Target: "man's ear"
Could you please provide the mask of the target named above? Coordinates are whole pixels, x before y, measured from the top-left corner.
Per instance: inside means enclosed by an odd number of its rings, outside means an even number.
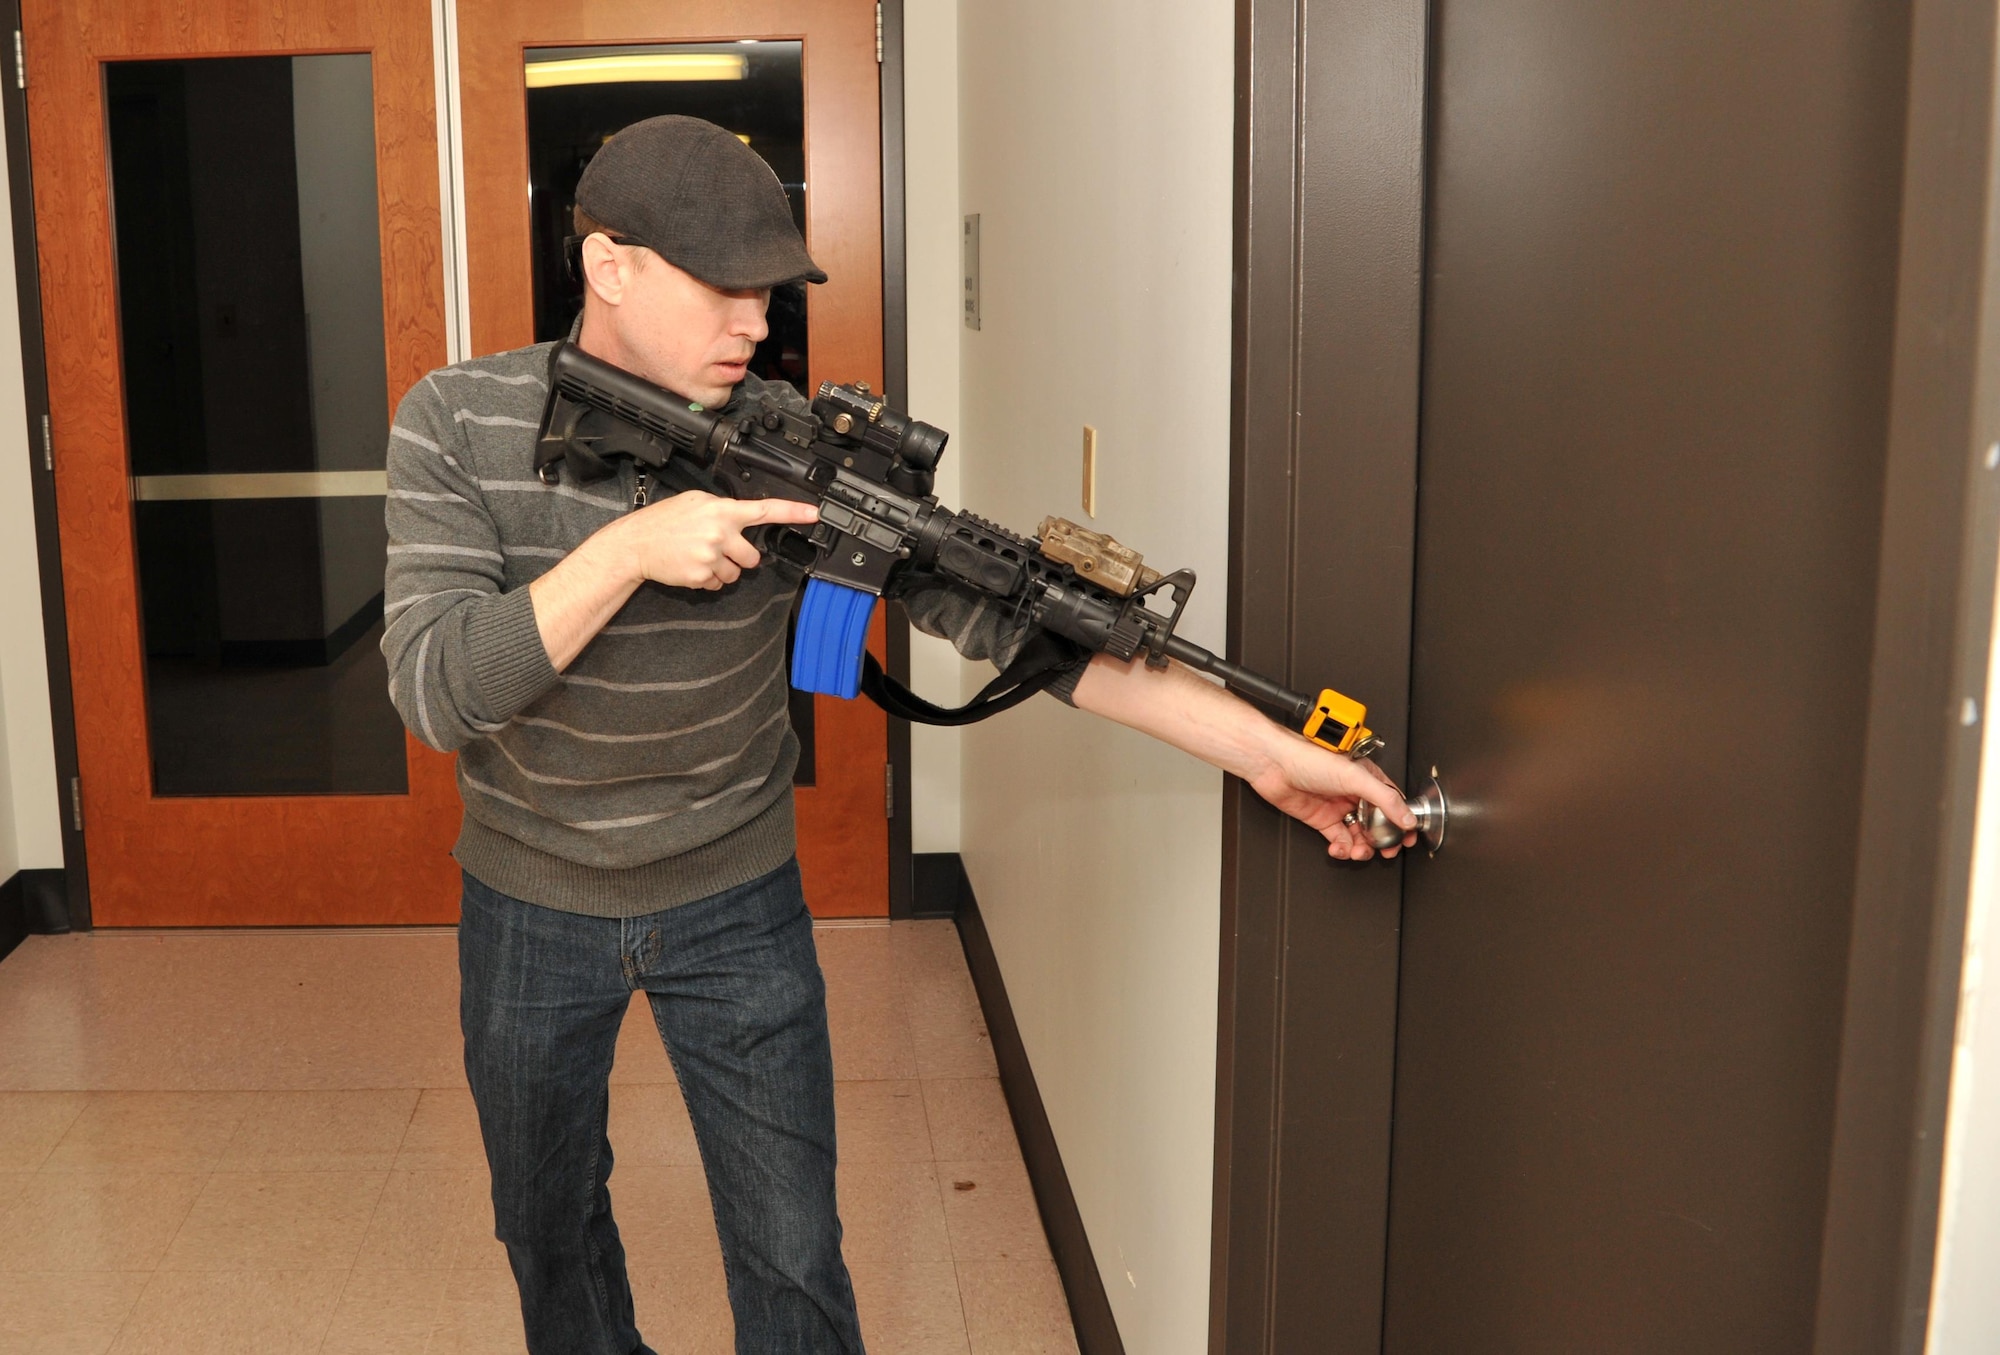
[[[579,265],[586,288],[607,304],[620,305],[630,280],[630,265],[623,252],[602,233],[592,233],[581,242]]]

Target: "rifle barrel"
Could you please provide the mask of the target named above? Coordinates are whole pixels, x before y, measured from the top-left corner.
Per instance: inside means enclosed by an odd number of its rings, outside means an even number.
[[[1315,708],[1313,700],[1261,675],[1226,660],[1200,646],[1176,636],[1169,639],[1166,648],[1169,656],[1221,680],[1236,693],[1295,730],[1302,729]]]

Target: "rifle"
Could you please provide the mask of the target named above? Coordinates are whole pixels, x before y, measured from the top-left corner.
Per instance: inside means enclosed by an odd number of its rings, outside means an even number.
[[[657,472],[679,457],[704,470],[733,498],[780,497],[818,505],[816,525],[760,527],[759,549],[802,566],[808,577],[797,619],[791,681],[798,689],[849,698],[863,691],[891,714],[928,724],[966,724],[1017,704],[1096,652],[1161,668],[1173,659],[1214,677],[1268,715],[1329,749],[1362,759],[1384,747],[1365,725],[1365,706],[1329,688],[1311,699],[1174,634],[1196,581],[1192,570],[1159,573],[1131,548],[1063,519],[1047,518],[1032,539],[942,504],[929,492],[948,434],[891,408],[863,383],[822,385],[806,413],[769,398],[722,415],[562,342],[552,352],[535,456],[535,471],[548,484],[558,483],[564,462],[584,482],[611,475],[611,458],[625,456]],[[864,642],[879,600],[931,579],[989,598],[1027,626],[1031,639],[994,682],[963,707],[944,708],[925,701],[882,672]]]

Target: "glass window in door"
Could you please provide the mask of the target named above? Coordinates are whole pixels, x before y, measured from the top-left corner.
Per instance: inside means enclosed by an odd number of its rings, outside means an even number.
[[[406,738],[388,696],[381,652],[387,388],[370,57],[366,54],[112,62],[105,65],[124,385],[138,575],[146,660],[147,727],[155,796],[405,793]]]

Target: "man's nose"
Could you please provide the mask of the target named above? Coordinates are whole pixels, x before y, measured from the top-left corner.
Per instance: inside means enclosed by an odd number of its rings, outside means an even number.
[[[764,305],[757,303],[744,303],[740,306],[733,332],[747,338],[754,343],[760,343],[769,334],[769,325]]]

